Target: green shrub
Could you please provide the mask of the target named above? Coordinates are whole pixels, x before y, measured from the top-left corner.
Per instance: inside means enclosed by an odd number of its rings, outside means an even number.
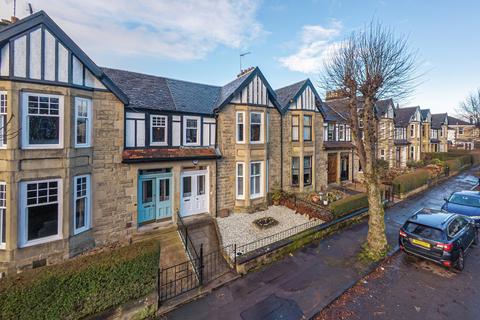
[[[395,193],[405,193],[425,185],[430,177],[430,171],[423,169],[418,169],[413,172],[401,175],[395,178],[393,182]]]
[[[473,159],[471,155],[462,155],[464,156],[459,156],[445,161],[446,166],[449,168],[450,172],[456,172],[464,168],[464,167],[472,165],[473,161]]]
[[[418,161],[410,160],[408,161],[407,161],[406,165],[408,166],[406,167],[413,168],[419,168],[424,166],[424,161],[420,160]]]
[[[344,198],[329,204],[329,209],[335,218],[337,218],[357,210],[368,207],[368,199],[366,194],[362,193],[354,195],[345,197]]]
[[[0,319],[78,319],[104,311],[133,299],[145,296],[154,291],[156,287],[156,280],[159,263],[159,247],[158,242],[142,242],[110,251],[76,258],[59,265],[55,265],[26,271],[16,275],[9,276],[0,282]]]

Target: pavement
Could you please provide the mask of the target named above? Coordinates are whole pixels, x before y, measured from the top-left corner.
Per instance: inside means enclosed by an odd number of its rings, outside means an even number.
[[[372,271],[373,265],[362,263],[358,258],[368,230],[367,222],[363,222],[321,240],[309,244],[290,255],[257,271],[249,274],[199,299],[189,303],[165,315],[163,319],[239,319],[246,320],[269,319],[310,319],[363,277]],[[470,175],[475,169],[471,169],[440,184],[424,192],[397,204],[386,211],[387,237],[393,251],[397,246],[398,230],[407,218],[422,207],[439,208],[443,203],[443,199],[453,191],[472,188],[479,180]]]

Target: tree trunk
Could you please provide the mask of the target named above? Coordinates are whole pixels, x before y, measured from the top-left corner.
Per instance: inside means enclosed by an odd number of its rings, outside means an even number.
[[[378,260],[387,254],[388,245],[385,231],[384,210],[381,198],[381,192],[379,182],[371,179],[365,179],[369,206],[369,228],[367,238],[367,253],[370,258],[374,260]]]

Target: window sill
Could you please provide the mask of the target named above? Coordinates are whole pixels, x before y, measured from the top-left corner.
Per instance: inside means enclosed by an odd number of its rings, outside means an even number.
[[[92,227],[88,227],[88,228],[77,229],[76,231],[74,228],[74,232],[73,235],[76,236],[86,232],[92,229],[90,228]]]
[[[259,195],[250,195],[250,200],[253,200],[258,199],[263,197],[263,195],[261,194],[257,194]]]
[[[53,149],[62,149],[64,148],[63,145],[37,145],[31,146],[33,145],[29,145],[25,146],[22,146],[21,149],[24,150],[36,150]]]
[[[6,243],[2,243],[1,245],[0,243],[0,250],[5,250],[6,248]]]
[[[55,236],[51,236],[39,239],[33,240],[28,241],[24,243],[19,246],[20,248],[24,248],[33,246],[47,243],[59,240],[62,240],[62,236],[60,235],[53,235]]]
[[[90,145],[75,145],[74,147],[77,149],[82,149],[89,148],[93,147]]]
[[[168,146],[168,143],[166,142],[154,142],[152,143],[151,141],[150,146]]]

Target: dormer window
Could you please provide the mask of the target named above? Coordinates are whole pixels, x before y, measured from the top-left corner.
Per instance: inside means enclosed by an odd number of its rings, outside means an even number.
[[[168,117],[163,115],[151,115],[150,122],[150,145],[155,146],[163,146],[168,145],[167,138]]]
[[[189,145],[193,146],[197,146],[200,145],[200,132],[199,128],[200,124],[200,117],[196,117],[186,116],[184,118],[184,145],[189,146]]]

